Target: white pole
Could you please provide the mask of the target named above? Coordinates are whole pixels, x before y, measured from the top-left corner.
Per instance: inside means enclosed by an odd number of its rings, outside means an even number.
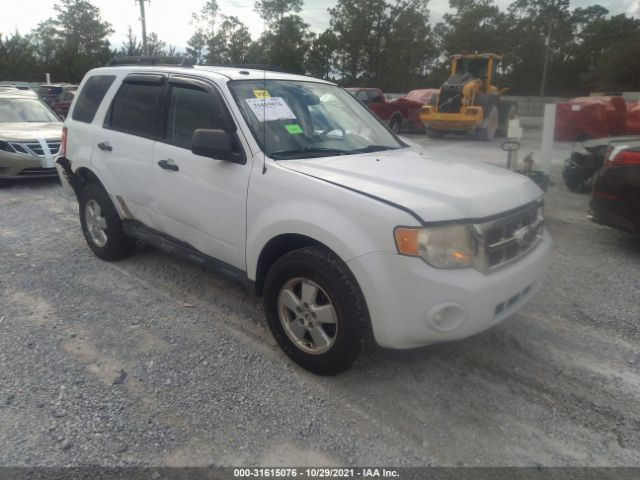
[[[546,104],[544,110],[543,128],[542,137],[542,151],[541,155],[542,165],[542,169],[546,177],[550,176],[551,166],[551,162],[553,154],[553,148],[555,127],[556,109],[556,104]]]
[[[51,80],[50,73],[46,73],[45,76],[46,74],[46,83],[49,84],[51,83]]]

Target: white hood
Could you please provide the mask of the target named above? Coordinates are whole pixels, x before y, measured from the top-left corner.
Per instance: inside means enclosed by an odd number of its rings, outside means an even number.
[[[20,123],[0,123],[0,140],[18,142],[33,141],[37,141],[38,137],[50,140],[60,140],[62,132],[63,122],[36,122],[32,123],[28,122]]]
[[[501,213],[529,203],[540,197],[543,193],[538,186],[525,176],[469,159],[436,159],[426,150],[417,147],[372,153],[298,160],[284,160],[278,162],[281,166],[361,192],[393,203],[409,209],[414,212],[425,222],[465,219],[477,219]]]

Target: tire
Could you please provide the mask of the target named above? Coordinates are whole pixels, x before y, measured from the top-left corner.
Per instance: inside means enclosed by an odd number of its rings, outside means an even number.
[[[427,127],[426,129],[426,133],[429,139],[439,139],[444,137],[444,132]]]
[[[321,375],[335,375],[349,368],[356,359],[366,342],[370,330],[369,317],[364,298],[356,281],[349,269],[337,256],[325,248],[313,246],[289,252],[274,263],[266,276],[264,290],[264,304],[269,327],[275,339],[284,352],[297,364],[313,373]]]
[[[492,141],[495,137],[498,126],[498,113],[497,109],[495,105],[491,105],[489,108],[489,112],[487,116],[487,128],[477,128],[477,136],[480,140],[487,141]]]
[[[401,118],[399,118],[396,114],[391,120],[389,126],[390,128],[395,134],[399,134],[401,130],[402,122]]]
[[[125,258],[133,253],[135,246],[135,240],[126,236],[123,231],[121,220],[109,196],[101,185],[94,183],[88,183],[82,190],[79,196],[79,211],[82,231],[89,247],[97,257],[109,261]]]
[[[506,137],[508,134],[509,119],[510,120],[517,118],[517,114],[516,107],[513,103],[508,103],[503,106],[503,111],[499,112],[499,116],[500,122],[496,134],[499,137]]]

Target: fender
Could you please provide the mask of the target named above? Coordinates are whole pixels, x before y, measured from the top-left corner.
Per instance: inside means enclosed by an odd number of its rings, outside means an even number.
[[[353,211],[351,217],[331,205],[319,204],[311,199],[293,202],[278,202],[261,212],[259,217],[250,221],[247,233],[246,261],[247,275],[251,280],[255,280],[260,254],[270,240],[281,235],[294,234],[309,237],[331,249],[345,263],[361,255],[374,251],[383,251],[396,252],[392,234],[393,228],[389,225],[385,228],[386,222],[375,222],[373,218],[370,223],[358,223],[353,221]],[[306,212],[314,212],[314,218],[305,218]],[[385,205],[381,208],[393,208]]]

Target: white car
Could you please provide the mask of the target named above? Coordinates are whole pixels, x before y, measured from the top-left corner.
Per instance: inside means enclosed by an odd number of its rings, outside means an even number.
[[[136,239],[185,256],[249,282],[264,299],[267,321],[277,342],[294,361],[314,373],[335,374],[349,367],[368,340],[388,348],[402,349],[464,338],[491,327],[520,309],[537,291],[550,257],[551,241],[543,226],[542,191],[526,177],[469,159],[436,156],[427,150],[407,145],[346,91],[327,81],[281,73],[231,67],[123,65],[94,69],[84,77],[65,123],[62,152],[57,161],[60,177],[78,197],[82,230],[91,250],[103,260],[117,260],[133,253]]]

